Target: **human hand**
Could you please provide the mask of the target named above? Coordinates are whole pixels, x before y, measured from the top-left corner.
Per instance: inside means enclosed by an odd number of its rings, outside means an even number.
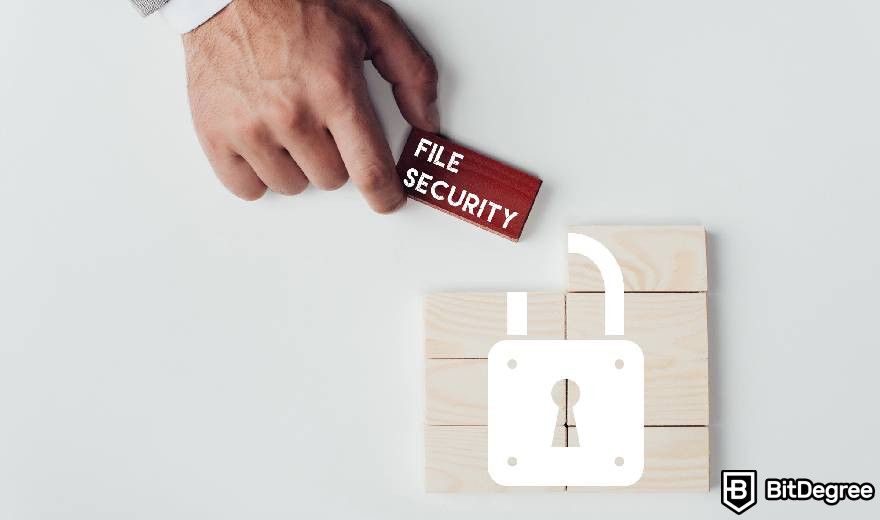
[[[249,201],[259,198],[267,189],[290,196],[302,192],[309,183],[326,190],[337,189],[350,177],[374,211],[388,213],[403,204],[405,197],[395,170],[392,154],[372,105],[363,74],[363,61],[369,58],[391,86],[402,116],[413,126],[432,132],[439,131],[436,101],[437,72],[434,63],[390,6],[376,0],[235,0],[206,23],[184,36],[190,105],[199,141],[221,182],[236,195]]]

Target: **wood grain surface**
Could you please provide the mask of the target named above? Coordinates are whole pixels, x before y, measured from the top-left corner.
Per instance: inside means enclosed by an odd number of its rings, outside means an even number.
[[[424,302],[425,350],[427,358],[486,358],[491,347],[500,340],[511,338],[550,339],[563,339],[565,326],[564,293],[534,292],[528,294],[528,336],[507,336],[506,292],[492,293],[436,293],[427,295]]]
[[[707,290],[706,232],[702,226],[573,226],[568,231],[585,234],[602,242],[615,256],[623,272],[625,291],[642,292],[698,292]],[[603,282],[594,264],[581,255],[568,254],[568,292],[587,292],[604,291]]]
[[[430,425],[487,425],[487,359],[427,359],[426,364],[426,423]],[[557,425],[565,425],[566,399],[566,389],[562,383],[548,389],[547,399],[563,405],[557,420]]]
[[[709,456],[708,427],[647,427],[645,433],[645,469],[642,479],[633,486],[622,488],[589,488],[569,487],[568,491],[613,492],[704,492],[709,490]],[[483,426],[425,426],[426,464],[425,486],[427,492],[500,492],[561,491],[562,488],[538,488],[504,487],[494,483],[487,471],[487,428]],[[576,436],[576,428],[569,426],[567,436]],[[564,435],[563,428],[558,428],[558,435]]]
[[[709,472],[709,432],[707,427],[645,427],[645,466],[642,478],[633,486],[616,488],[566,487],[568,492],[708,492],[710,487]],[[575,443],[577,438],[576,428],[570,426],[568,434],[571,443]]]
[[[705,293],[626,293],[625,298],[625,337],[640,345],[645,357],[645,424],[654,426],[669,425],[707,425],[709,414],[707,302]],[[567,339],[599,339],[603,337],[604,299],[601,293],[568,293],[567,298]],[[570,385],[568,395],[569,407],[579,397],[574,386]],[[569,409],[568,424],[577,424],[577,419]]]
[[[564,491],[564,487],[507,487],[496,484],[489,475],[487,466],[488,452],[486,426],[425,426],[425,488],[428,493],[444,492],[448,493],[463,492],[471,493],[490,492],[526,493],[531,492]],[[564,445],[567,433],[565,427],[558,427],[554,441]]]

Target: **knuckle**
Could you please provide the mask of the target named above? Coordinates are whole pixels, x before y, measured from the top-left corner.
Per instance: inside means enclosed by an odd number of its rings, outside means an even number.
[[[260,118],[265,121],[269,128],[276,130],[297,129],[306,126],[310,115],[308,104],[303,91],[298,85],[288,85],[280,86],[264,95],[264,99],[259,109]]]
[[[381,0],[376,0],[369,3],[368,9],[376,16],[387,17],[396,17],[396,12],[393,7],[389,4]]]
[[[272,120],[276,126],[282,129],[295,130],[303,130],[309,126],[310,117],[307,111],[301,107],[289,104],[284,104],[273,111]]]
[[[347,57],[356,56],[362,56],[357,53],[361,50],[365,50],[365,44],[360,27],[353,21],[345,17],[324,13],[326,19],[320,23],[322,30],[322,47],[324,50],[324,56],[343,56]]]
[[[348,96],[349,87],[343,79],[338,76],[330,74],[324,79],[320,87],[323,98],[327,100],[337,101],[344,99]]]
[[[324,98],[336,100],[348,98],[352,96],[355,86],[359,84],[360,78],[360,71],[356,67],[349,63],[339,60],[339,62],[328,66],[319,77],[318,82],[318,87]]]
[[[256,120],[250,119],[246,119],[238,122],[235,127],[235,133],[245,142],[252,143],[261,141],[265,134],[262,123]]]
[[[423,56],[419,68],[415,73],[413,77],[414,81],[420,84],[427,85],[433,85],[437,83],[439,78],[439,73],[434,59],[426,53],[423,53]]]
[[[209,157],[214,157],[219,156],[226,147],[226,137],[219,132],[212,130],[208,131],[201,131],[197,134],[204,150],[206,155]]]
[[[335,54],[338,56],[342,56],[350,60],[356,57],[359,61],[366,54],[367,46],[360,30],[357,26],[348,22],[341,22],[337,28],[335,36],[332,40],[334,42]]]

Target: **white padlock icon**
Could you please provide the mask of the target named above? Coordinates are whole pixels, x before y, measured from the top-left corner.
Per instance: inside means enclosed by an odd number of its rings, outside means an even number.
[[[494,482],[506,486],[629,486],[641,479],[644,467],[644,357],[641,348],[632,341],[617,339],[591,340],[502,340],[492,347],[488,356],[488,470]],[[568,233],[568,252],[588,257],[598,268],[603,278],[605,293],[605,336],[622,336],[624,332],[624,296],[622,271],[612,253],[598,241],[582,234]],[[580,389],[580,397],[573,407],[579,441],[579,447],[553,447],[554,426],[559,408],[551,398],[551,388],[560,379],[574,380]],[[508,335],[527,335],[527,293],[508,293]]]

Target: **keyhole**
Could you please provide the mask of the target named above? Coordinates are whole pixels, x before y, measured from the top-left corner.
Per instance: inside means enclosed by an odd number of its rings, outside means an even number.
[[[579,447],[579,437],[577,434],[577,429],[568,427],[570,425],[575,425],[576,423],[574,416],[574,405],[578,402],[580,395],[580,390],[578,384],[573,380],[567,380],[567,391],[566,395],[567,407],[566,423],[567,437],[567,447]]]
[[[552,447],[565,447],[569,444],[566,439],[567,435],[566,423],[567,413],[566,409],[568,400],[567,395],[567,380],[563,379],[556,382],[551,389],[551,397],[558,408],[557,418],[553,428]],[[559,425],[562,425],[561,431]]]

